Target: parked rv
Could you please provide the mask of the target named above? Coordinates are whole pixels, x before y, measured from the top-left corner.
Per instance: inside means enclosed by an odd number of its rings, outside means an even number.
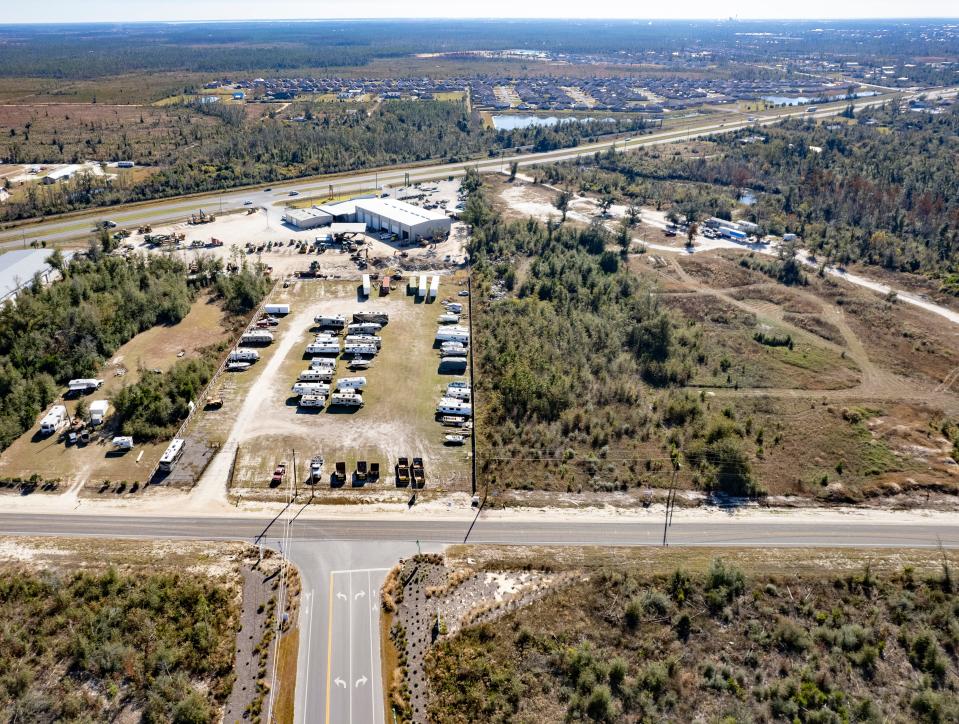
[[[444,415],[455,415],[472,416],[472,407],[470,403],[463,400],[450,397],[442,397],[437,406],[437,414]]]
[[[376,346],[372,344],[347,344],[343,347],[346,354],[357,355],[364,355],[375,356],[378,350]]]
[[[367,381],[365,377],[349,377],[345,378],[342,378],[337,381],[337,388],[339,391],[354,390],[362,390],[366,385]]]
[[[321,327],[336,329],[341,331],[346,325],[346,320],[344,315],[319,315],[314,318],[315,324]]]
[[[61,405],[53,405],[41,421],[40,426],[40,430],[42,434],[49,435],[54,433],[60,429],[65,423],[67,419],[67,414],[65,406]]]
[[[460,320],[460,315],[453,313],[447,313],[439,316],[438,320],[440,324],[458,324]]]
[[[288,315],[291,311],[291,306],[288,304],[266,304],[263,309],[265,313],[272,315]]]
[[[273,335],[271,332],[264,330],[257,330],[244,333],[240,338],[240,344],[261,345],[268,345],[273,343],[274,339]]]
[[[324,395],[330,392],[330,385],[322,382],[296,382],[292,387],[292,392],[295,396],[310,395]]]
[[[332,381],[334,374],[334,370],[329,368],[317,369],[311,368],[299,372],[298,381],[303,382],[328,382]]]
[[[115,449],[122,451],[131,450],[134,446],[134,442],[132,436],[117,436],[112,439],[111,443]]]
[[[382,343],[382,338],[374,335],[347,335],[344,340],[345,345],[353,345],[357,344],[368,345],[372,345],[379,349]]]
[[[361,322],[357,323],[348,324],[347,331],[347,335],[362,334],[376,334],[382,329],[382,325],[374,322]]]
[[[103,423],[109,409],[109,402],[106,400],[95,400],[89,404],[89,418],[90,424],[95,426]]]
[[[353,323],[359,323],[370,322],[377,323],[384,327],[388,323],[389,319],[388,313],[379,311],[370,311],[368,312],[360,312],[354,313],[352,319]]]
[[[331,406],[356,407],[362,407],[364,403],[361,394],[342,392],[344,393],[333,393],[330,399]]]
[[[174,438],[161,457],[159,464],[159,469],[165,471],[170,471],[182,455],[185,443],[184,439],[178,438]]]
[[[305,408],[322,408],[326,402],[326,396],[324,395],[305,394],[300,397],[298,405]]]
[[[321,342],[314,342],[306,347],[306,355],[338,355],[341,351],[338,339],[336,342],[331,342],[327,341]]]
[[[103,380],[99,379],[73,379],[68,382],[68,388],[70,393],[79,394],[86,394],[96,390],[103,384]]]
[[[228,359],[229,362],[253,362],[258,361],[260,356],[258,351],[252,349],[238,348],[230,352]]]

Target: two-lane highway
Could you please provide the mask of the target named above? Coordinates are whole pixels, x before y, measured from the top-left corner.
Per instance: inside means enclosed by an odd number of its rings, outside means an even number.
[[[279,185],[267,192],[263,186],[167,199],[80,212],[37,223],[27,222],[0,233],[0,249],[18,247],[32,241],[57,242],[89,236],[95,219],[109,218],[124,226],[159,223],[183,218],[200,208],[214,212],[242,209],[248,204],[269,207],[289,198],[291,194],[324,195],[332,188],[336,194],[367,191],[375,187],[403,185],[407,180],[414,182],[461,176],[470,168],[485,173],[503,171],[512,160],[523,166],[569,160],[614,148],[619,151],[669,143],[719,133],[731,132],[747,127],[773,124],[788,118],[824,118],[838,114],[850,104],[859,109],[882,104],[894,97],[906,98],[920,95],[915,93],[890,95],[819,105],[814,113],[803,107],[771,110],[756,115],[756,121],[749,121],[745,114],[719,114],[707,120],[689,119],[687,124],[626,139],[608,140],[550,152],[520,154],[509,157],[411,167],[392,167],[380,170],[308,178]],[[956,93],[954,88],[936,91],[943,95]]]
[[[419,550],[437,551],[447,544],[462,543],[472,521],[468,518],[446,520],[421,517],[415,509],[409,516],[384,519],[298,517],[285,537],[283,526],[258,516],[194,517],[123,515],[0,513],[0,535],[61,536],[86,536],[98,538],[259,540],[284,552],[300,570],[302,587],[295,721],[305,724],[349,723],[380,724],[383,720],[378,615],[379,589],[388,568]],[[820,516],[744,512],[683,520],[681,511],[669,531],[670,546],[769,548],[782,547],[925,548],[959,548],[959,516],[905,514],[899,519],[890,514],[831,514]],[[594,519],[584,514],[582,520],[506,520],[480,517],[469,533],[470,544],[652,546],[662,543],[662,517],[648,513],[611,520]]]

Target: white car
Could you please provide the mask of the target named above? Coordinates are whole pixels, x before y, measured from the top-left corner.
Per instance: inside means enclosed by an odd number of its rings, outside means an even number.
[[[466,297],[469,296],[469,291],[467,290],[462,290],[458,292],[458,296],[462,297]]]
[[[243,202],[245,206],[249,206],[253,205],[253,201],[251,200],[247,200]]]

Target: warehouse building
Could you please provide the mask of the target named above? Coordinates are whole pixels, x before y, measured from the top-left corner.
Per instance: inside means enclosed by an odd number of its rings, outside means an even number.
[[[288,209],[284,215],[284,222],[297,229],[302,230],[315,228],[330,224],[334,219],[331,215],[314,206],[314,207],[303,209]]]
[[[368,230],[376,232],[384,231],[396,234],[398,238],[406,240],[416,240],[448,234],[451,228],[451,219],[443,212],[428,210],[393,198],[358,198],[338,203],[319,206],[318,210],[327,213],[337,222],[366,224]]]

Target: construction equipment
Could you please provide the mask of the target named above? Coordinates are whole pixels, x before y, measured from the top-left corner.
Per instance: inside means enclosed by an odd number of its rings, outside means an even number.
[[[334,480],[341,482],[345,482],[346,478],[346,463],[342,461],[337,461],[335,464]]]
[[[414,457],[410,470],[414,489],[424,488],[425,484],[425,472],[422,458]]]
[[[410,483],[410,470],[408,457],[400,457],[396,466],[396,470],[397,486],[404,487]]]
[[[201,208],[196,214],[191,214],[189,223],[192,225],[206,224],[215,221],[216,217],[214,215],[205,213]]]
[[[366,481],[368,473],[367,468],[367,461],[363,460],[358,460],[356,467],[356,479],[360,481]]]
[[[208,395],[205,401],[205,405],[206,409],[220,409],[223,405],[223,400],[222,396],[218,395]]]
[[[152,225],[144,225],[137,228],[137,233],[142,235],[144,234],[148,234],[152,232]]]

